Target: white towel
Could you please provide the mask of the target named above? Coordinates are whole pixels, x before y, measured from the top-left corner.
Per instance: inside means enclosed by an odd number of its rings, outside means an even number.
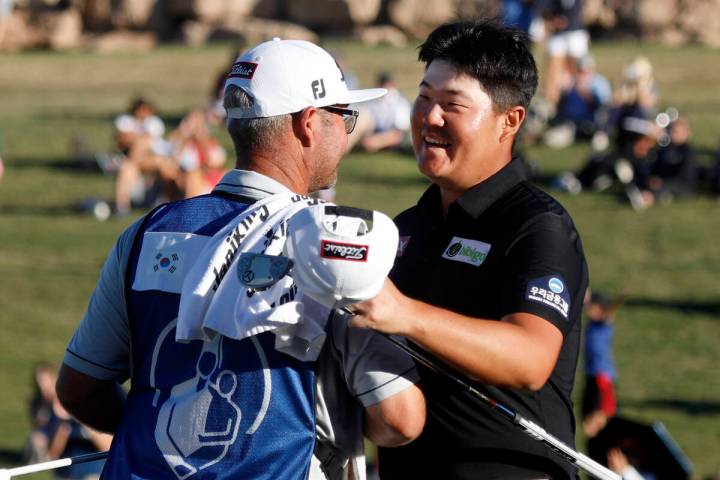
[[[298,359],[307,361],[316,359],[325,340],[324,328],[330,311],[297,290],[291,276],[286,276],[263,292],[248,288],[240,282],[237,270],[238,258],[243,252],[264,253],[270,255],[281,255],[287,238],[287,220],[301,209],[322,201],[299,195],[283,193],[270,196],[255,203],[214,235],[202,251],[183,283],[175,340],[182,341],[211,338],[217,333],[237,340],[272,330],[276,335],[275,348]]]

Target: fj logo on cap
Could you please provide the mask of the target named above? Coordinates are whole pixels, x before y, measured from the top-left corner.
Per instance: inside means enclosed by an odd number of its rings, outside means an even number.
[[[366,245],[359,245],[335,242],[324,240],[321,243],[321,257],[325,258],[334,259],[365,262],[367,259],[369,247]]]
[[[318,79],[320,80],[315,80],[311,83],[311,87],[313,92],[314,99],[324,98],[326,96],[326,92],[323,79]]]
[[[481,241],[457,237],[453,237],[441,257],[446,259],[470,264],[476,266],[480,266],[485,260],[490,250],[491,245]]]
[[[236,62],[232,67],[228,75],[228,78],[235,78],[252,79],[257,68],[258,64],[251,62]]]

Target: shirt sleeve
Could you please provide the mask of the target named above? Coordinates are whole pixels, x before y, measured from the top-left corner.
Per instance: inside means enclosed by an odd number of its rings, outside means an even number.
[[[506,252],[506,267],[504,271],[504,280],[502,311],[503,316],[511,313],[524,312],[534,314],[551,322],[565,335],[569,332],[579,313],[587,283],[586,266],[578,235],[566,219],[553,213],[546,213],[537,216],[525,226]]]
[[[371,330],[347,327],[347,317],[343,314],[338,314],[331,318],[333,347],[341,360],[342,368],[350,393],[360,400],[365,407],[375,404],[405,389],[419,381],[419,376],[412,358],[385,338]]]
[[[125,300],[125,273],[134,238],[142,222],[141,218],[128,228],[119,238],[107,258],[89,302],[85,315],[67,347],[63,362],[72,368],[92,377],[102,380],[115,380],[121,382],[128,378],[130,370],[129,324]]]

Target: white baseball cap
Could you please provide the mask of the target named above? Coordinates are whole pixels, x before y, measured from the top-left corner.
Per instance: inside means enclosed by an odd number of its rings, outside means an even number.
[[[332,56],[322,48],[310,42],[299,40],[283,40],[277,38],[260,44],[241,55],[236,61],[227,76],[225,87],[232,85],[238,86],[255,100],[251,108],[229,108],[227,114],[228,118],[255,118],[268,117],[297,112],[311,106],[322,107],[337,104],[348,104],[365,102],[383,96],[388,90],[380,88],[348,90],[344,78],[344,74]]]
[[[285,246],[285,252],[294,263],[292,276],[300,291],[328,308],[341,308],[373,297],[379,293],[395,259],[398,242],[398,231],[393,221],[381,212],[331,205],[320,204],[303,209],[288,220],[288,239]]]

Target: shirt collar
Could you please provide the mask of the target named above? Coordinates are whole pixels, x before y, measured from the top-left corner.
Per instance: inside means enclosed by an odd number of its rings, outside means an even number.
[[[279,193],[294,193],[289,189],[277,181],[265,175],[252,171],[247,170],[233,169],[226,173],[212,191],[217,192],[224,192],[248,197],[259,200],[268,196]]]
[[[460,197],[454,203],[474,218],[478,218],[484,211],[498,200],[513,187],[526,179],[525,168],[519,158],[514,158],[511,162],[487,179],[469,189]],[[441,203],[439,187],[432,185],[419,200],[418,205],[427,211],[441,215]]]
[[[512,188],[526,179],[526,175],[524,167],[519,158],[514,158],[512,161],[492,176],[471,188],[455,201],[457,204],[470,215],[474,218],[478,218],[482,213],[499,199]]]

